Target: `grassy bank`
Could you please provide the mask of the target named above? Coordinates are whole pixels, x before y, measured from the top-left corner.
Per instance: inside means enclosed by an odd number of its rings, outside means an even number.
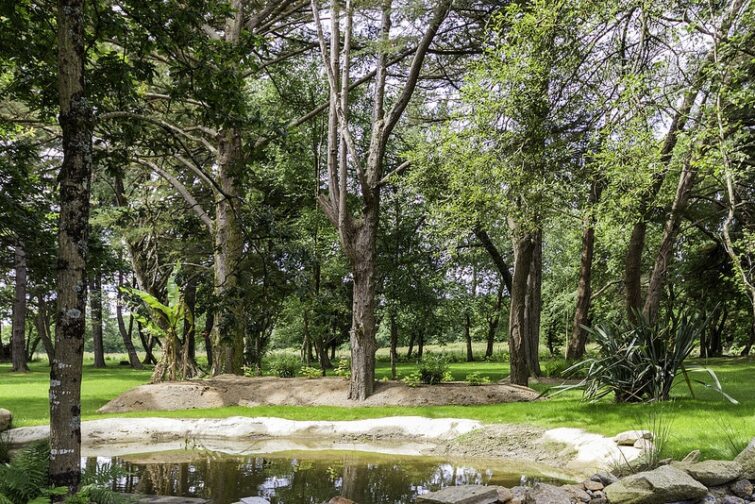
[[[334,407],[229,407],[207,410],[189,410],[170,412],[144,412],[114,416],[152,416],[184,418],[246,416],[273,416],[302,420],[345,420],[397,415],[418,415],[430,417],[459,417],[477,419],[485,422],[526,423],[549,427],[570,426],[608,435],[629,429],[646,427],[658,420],[671,423],[671,435],[668,441],[669,455],[681,456],[694,449],[701,449],[706,456],[728,458],[755,434],[755,359],[710,359],[707,364],[716,371],[726,391],[740,401],[739,405],[730,404],[702,385],[694,385],[695,397],[691,397],[685,385],[681,384],[676,388],[673,402],[661,405],[619,405],[608,402],[589,404],[581,402],[579,392],[568,392],[540,402],[479,406],[375,407],[338,408]],[[16,426],[45,424],[48,420],[48,370],[44,362],[31,364],[31,372],[24,374],[11,373],[9,364],[0,364],[0,406],[9,409],[14,413]],[[86,362],[82,394],[82,415],[85,420],[107,417],[96,413],[97,409],[124,391],[148,381],[151,370],[137,371],[117,366],[117,359],[110,362],[110,369],[93,369],[90,362]],[[451,371],[455,379],[463,379],[469,373],[475,371],[496,381],[508,374],[507,366],[493,362],[451,363]],[[386,362],[378,362],[378,378],[390,375],[390,369]],[[399,365],[399,375],[406,375],[415,368],[415,364],[403,363]],[[534,384],[534,388],[544,390],[546,385]]]

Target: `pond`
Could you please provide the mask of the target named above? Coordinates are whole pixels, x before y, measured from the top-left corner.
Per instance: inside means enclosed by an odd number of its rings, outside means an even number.
[[[115,457],[91,457],[82,460],[82,465],[89,469],[109,463],[123,468],[128,474],[113,481],[113,490],[131,493],[209,498],[215,504],[229,504],[251,496],[263,496],[273,504],[319,504],[337,495],[342,495],[362,504],[395,504],[412,502],[415,496],[448,486],[470,484],[518,485],[523,477],[531,481],[559,482],[558,473],[549,475],[524,462],[513,463],[450,460],[441,458],[413,457],[350,452],[293,452],[268,455],[230,455],[209,451],[183,450],[177,451]]]

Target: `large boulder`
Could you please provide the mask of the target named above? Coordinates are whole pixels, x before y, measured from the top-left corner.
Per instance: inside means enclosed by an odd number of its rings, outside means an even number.
[[[0,432],[4,431],[10,428],[12,421],[12,415],[10,411],[6,409],[0,408]]]
[[[612,504],[660,504],[668,502],[700,499],[707,494],[707,488],[685,472],[672,466],[662,466],[652,471],[641,472],[627,477],[606,487],[605,492],[608,499]]]
[[[742,466],[742,478],[751,480],[755,480],[755,438],[753,438],[749,444],[734,460]]]
[[[416,504],[493,504],[498,502],[498,489],[494,486],[470,485],[461,486],[447,487],[439,491],[430,493],[417,497]]]
[[[737,461],[731,461],[708,460],[686,465],[683,469],[695,479],[707,486],[718,486],[735,480],[739,478],[742,472],[742,467]]]

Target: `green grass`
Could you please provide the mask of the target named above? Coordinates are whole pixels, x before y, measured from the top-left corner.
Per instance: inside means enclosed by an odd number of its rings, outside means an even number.
[[[151,370],[136,371],[116,366],[114,361],[106,370],[93,369],[88,361],[85,367],[82,394],[82,415],[85,420],[116,416],[134,417],[149,416],[189,418],[243,416],[273,416],[299,420],[345,420],[397,415],[418,415],[435,418],[444,417],[459,417],[477,419],[485,422],[524,423],[550,427],[568,426],[608,435],[629,429],[641,428],[649,423],[657,407],[646,405],[618,405],[611,402],[588,404],[581,401],[579,392],[568,392],[537,403],[519,403],[479,406],[376,407],[292,407],[288,406],[234,407],[200,410],[144,412],[116,415],[98,415],[95,410],[127,389],[148,381]],[[683,383],[676,387],[673,402],[662,407],[663,417],[672,422],[670,439],[667,444],[669,455],[679,457],[694,449],[700,449],[706,457],[731,458],[737,449],[755,434],[755,359],[711,359],[708,363],[716,372],[726,392],[740,400],[740,405],[729,404],[714,392],[699,385],[693,385],[695,396],[694,400]],[[30,373],[12,374],[7,364],[0,365],[0,406],[9,409],[14,413],[16,426],[45,424],[48,420],[48,371],[45,363],[32,363]],[[463,379],[469,372],[476,371],[497,381],[507,375],[507,365],[491,362],[451,363],[451,371],[455,379]],[[379,362],[377,372],[378,379],[390,375],[388,363]],[[399,377],[414,370],[414,364],[403,363],[398,366]],[[545,385],[535,383],[534,388],[544,391]]]

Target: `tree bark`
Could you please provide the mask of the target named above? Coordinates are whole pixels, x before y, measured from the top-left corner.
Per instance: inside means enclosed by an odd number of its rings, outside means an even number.
[[[219,303],[216,310],[212,338],[213,353],[212,374],[243,374],[245,332],[244,311],[239,299],[238,275],[242,256],[243,238],[234,205],[239,200],[238,179],[244,167],[241,134],[235,125],[230,124],[224,126],[219,134],[217,163],[218,167],[218,184],[221,190],[215,194],[215,216],[214,291]],[[232,0],[230,6],[234,14],[226,20],[224,39],[229,46],[236,47],[239,43],[244,16],[244,4],[242,0]]]
[[[589,321],[592,296],[592,267],[594,254],[595,234],[595,220],[593,212],[595,206],[599,200],[602,190],[602,184],[596,180],[592,185],[588,202],[588,207],[582,237],[582,248],[580,260],[580,267],[574,323],[566,354],[567,360],[576,360],[584,357],[587,337],[587,333],[584,327],[589,325]]]
[[[681,223],[681,218],[688,201],[697,171],[691,165],[691,153],[687,158],[679,180],[675,197],[671,210],[664,226],[663,236],[658,250],[649,284],[648,291],[643,311],[644,316],[652,325],[657,319],[661,297],[665,284],[669,264],[674,245]]]
[[[23,247],[20,243],[15,246],[15,280],[11,344],[12,370],[15,372],[25,372],[29,371],[27,360],[25,340],[27,305],[27,266],[26,255]]]
[[[526,331],[527,337],[525,346],[527,357],[528,367],[531,374],[538,377],[542,374],[539,361],[540,325],[542,302],[542,231],[538,231],[532,234],[533,249],[530,268],[527,283],[527,292],[525,301],[527,313],[526,318]]]
[[[512,282],[511,303],[509,315],[509,334],[510,372],[510,381],[514,384],[528,386],[529,370],[526,347],[528,338],[527,325],[527,309],[526,302],[528,287],[528,281],[535,244],[530,234],[525,234],[515,240],[515,264]]]
[[[395,313],[392,309],[390,316],[390,349],[391,371],[391,380],[397,380],[397,370],[396,370],[398,358],[397,350],[398,340],[398,327],[397,318]]]
[[[469,313],[467,312],[464,317],[464,331],[466,346],[466,362],[473,362],[474,358],[472,345],[471,328],[471,318]]]
[[[500,317],[504,295],[505,282],[502,281],[499,286],[497,293],[493,312],[491,316],[488,320],[488,329],[486,350],[485,354],[485,358],[493,358],[495,340],[500,322]]]
[[[128,330],[125,324],[123,315],[122,298],[122,293],[120,289],[123,285],[123,272],[119,270],[118,273],[118,285],[116,307],[116,315],[119,331],[128,355],[130,366],[133,369],[143,369],[144,367],[138,356],[132,341],[132,325],[130,324]]]
[[[58,85],[60,109],[59,120],[63,136],[63,160],[60,175],[60,212],[58,238],[57,311],[55,357],[50,374],[50,482],[53,487],[66,487],[74,494],[80,482],[81,412],[81,385],[87,287],[86,269],[92,146],[92,110],[85,96],[84,77],[84,23],[83,0],[59,0],[57,18],[58,40]],[[62,501],[63,495],[52,499]]]
[[[196,300],[196,292],[197,290],[195,278],[190,278],[187,282],[184,292],[184,299],[189,317],[184,318],[184,324],[183,328],[185,351],[187,361],[194,367],[196,367],[196,326],[195,322]]]
[[[103,338],[102,301],[101,278],[101,272],[98,267],[91,275],[90,288],[90,300],[91,320],[94,360],[94,368],[105,368],[106,364],[104,356]]]
[[[37,331],[45,349],[48,359],[49,366],[53,364],[54,358],[54,345],[51,337],[49,315],[47,309],[47,303],[44,294],[39,293],[37,297],[38,301],[38,311],[36,319]]]

